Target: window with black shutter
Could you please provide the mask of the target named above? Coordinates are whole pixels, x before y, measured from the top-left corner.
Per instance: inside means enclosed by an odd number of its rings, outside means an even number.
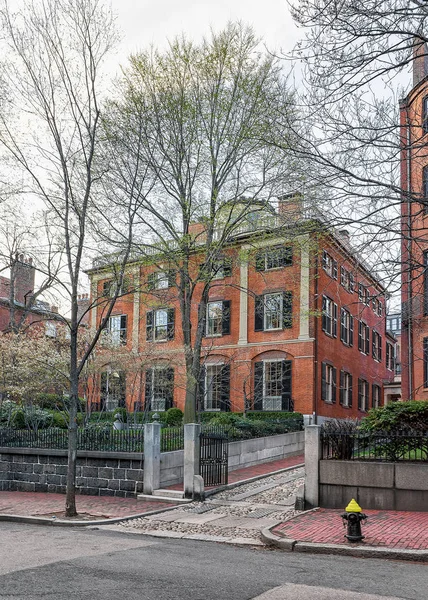
[[[175,320],[175,309],[158,309],[146,312],[146,340],[156,342],[167,341],[174,338],[175,326],[174,322]]]
[[[292,317],[292,291],[284,291],[283,294],[282,316],[283,318],[283,328],[291,328],[293,324]]]
[[[353,345],[353,318],[347,310],[342,308],[341,311],[340,337],[341,341],[346,345],[351,346]]]
[[[337,313],[338,309],[337,304],[332,301],[329,297],[323,295],[322,300],[322,328],[325,333],[334,337],[337,337]]]
[[[107,329],[110,335],[111,343],[114,345],[126,344],[127,338],[127,315],[114,315],[109,318]]]
[[[231,301],[229,300],[222,301],[208,302],[207,304],[204,335],[208,337],[212,337],[226,335],[230,335],[231,311]]]
[[[112,371],[106,371],[101,374],[101,406],[103,410],[112,411],[118,408],[124,408],[126,404],[126,374],[122,371],[110,370]]]
[[[282,363],[282,410],[284,411],[293,412],[292,395],[292,361],[288,360],[283,360]]]
[[[340,391],[339,395],[340,399],[340,404],[346,407],[352,407],[352,375],[346,371],[342,370],[340,373]]]
[[[231,312],[231,300],[227,300],[222,302],[222,335],[228,335],[230,334]]]
[[[263,271],[276,269],[291,266],[293,259],[293,254],[292,247],[282,246],[277,246],[275,247],[271,247],[257,252],[255,259],[255,263],[256,271]]]
[[[369,383],[363,379],[358,379],[358,410],[364,412],[368,411],[369,407]]]
[[[173,406],[174,384],[174,369],[171,367],[153,367],[145,371],[145,409],[158,412],[159,411],[165,411]]]
[[[337,370],[331,365],[327,363],[323,362],[321,365],[321,397],[325,402],[332,403],[336,403],[336,382]]]
[[[322,266],[324,270],[328,275],[334,279],[338,279],[338,266],[337,262],[328,252],[324,250],[322,256]]]

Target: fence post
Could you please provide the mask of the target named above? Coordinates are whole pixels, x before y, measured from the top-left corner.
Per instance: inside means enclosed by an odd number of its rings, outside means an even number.
[[[305,428],[305,507],[310,508],[319,507],[319,463],[321,459],[321,426],[317,425],[310,425]]]
[[[184,496],[187,498],[193,498],[194,492],[194,476],[200,474],[200,439],[201,425],[199,424],[193,423],[184,425]]]
[[[161,431],[161,423],[153,422],[144,424],[144,464],[143,487],[144,494],[153,494],[153,491],[160,488],[160,453]]]

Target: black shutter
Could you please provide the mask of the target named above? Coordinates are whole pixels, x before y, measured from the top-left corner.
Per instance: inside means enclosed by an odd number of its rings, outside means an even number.
[[[167,273],[168,283],[168,287],[174,287],[176,282],[176,274],[174,270],[168,270]]]
[[[261,361],[255,363],[254,368],[254,410],[263,410],[263,362]]]
[[[362,385],[363,383],[361,379],[359,379],[358,382],[358,410],[362,410]]]
[[[120,340],[122,344],[126,344],[127,338],[127,315],[121,315],[120,320]]]
[[[333,337],[337,337],[337,320],[338,307],[336,303],[333,303],[333,324],[332,331]]]
[[[230,328],[231,306],[231,300],[227,300],[222,302],[222,335],[229,335],[230,333]]]
[[[175,331],[175,310],[176,309],[172,308],[167,310],[167,339],[170,340],[174,339]]]
[[[153,341],[154,316],[154,311],[150,311],[146,313],[146,340],[149,341]]]
[[[333,278],[337,280],[338,276],[338,264],[336,260],[332,259],[333,267],[332,265]]]
[[[205,405],[204,399],[205,393],[205,388],[206,368],[204,365],[201,365],[200,368],[198,385],[197,398],[197,410],[201,412],[204,411]]]
[[[221,375],[221,411],[230,411],[230,367],[229,363],[222,366]]]
[[[322,260],[322,266],[325,271],[327,268],[327,255],[326,251],[323,251]]]
[[[354,323],[354,319],[352,315],[350,315],[349,318],[349,346],[353,346],[353,341]]]
[[[327,316],[326,312],[327,308],[327,299],[324,295],[322,298],[322,329],[323,331],[327,331]]]
[[[283,328],[291,328],[293,323],[292,318],[292,291],[284,291],[283,294],[283,316],[282,314],[283,322]]]
[[[256,271],[264,271],[265,269],[266,257],[266,253],[265,251],[261,251],[257,253],[255,257],[255,267]]]
[[[232,262],[230,258],[225,258],[223,262],[223,273],[224,277],[228,277],[232,275]]]
[[[145,371],[145,408],[146,412],[151,410],[152,390],[152,369],[149,369]]]
[[[279,266],[283,267],[292,265],[292,248],[290,247],[283,247],[279,249]]]
[[[255,331],[264,331],[264,299],[263,295],[255,296]]]
[[[148,290],[152,290],[155,288],[156,282],[156,273],[151,273],[150,275],[149,273],[147,280],[147,284]]]
[[[282,411],[291,411],[291,405],[292,383],[292,360],[283,360],[282,363]]]
[[[382,359],[382,338],[379,334],[379,343],[378,360],[381,361]]]
[[[343,371],[341,369],[340,374],[340,382],[339,397],[339,401],[340,405],[343,405],[344,403],[345,391],[344,387],[344,383],[345,375]]]
[[[353,395],[353,380],[352,375],[349,375],[349,383],[348,402],[348,406],[351,407],[352,407]]]
[[[340,330],[340,340],[343,342],[345,342],[345,310],[341,308]]]
[[[336,401],[336,385],[337,373],[337,369],[333,367],[332,368],[332,403],[335,403]]]
[[[391,347],[389,343],[386,343],[386,365],[389,370],[390,367],[390,349]]]
[[[169,367],[164,371],[166,371],[165,376],[167,385],[165,387],[165,411],[173,407],[174,391],[174,368]]]
[[[373,358],[377,358],[376,351],[376,346],[375,342],[376,338],[376,332],[374,331],[372,331],[372,356]]]
[[[202,336],[206,337],[207,325],[207,321],[208,307],[208,303],[206,306],[205,312],[205,316],[202,322]],[[199,305],[198,308],[198,319],[200,319],[201,307],[201,305]]]
[[[363,325],[361,321],[358,321],[358,347],[359,351],[364,351],[363,345],[362,328]]]
[[[326,363],[322,363],[321,366],[321,398],[322,400],[326,400]]]
[[[372,384],[372,408],[376,407],[375,406],[375,391],[376,385],[374,384]]]
[[[369,355],[369,348],[370,342],[369,335],[370,331],[368,326],[367,325],[363,325],[365,329],[365,354]]]

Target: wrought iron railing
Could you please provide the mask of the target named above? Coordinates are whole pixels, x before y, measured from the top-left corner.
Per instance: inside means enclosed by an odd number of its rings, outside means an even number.
[[[161,430],[161,452],[166,452],[171,451],[180,450],[184,448],[184,430],[182,426],[180,427],[166,427]]]
[[[372,461],[388,461],[392,462],[405,461],[417,461],[428,462],[428,432],[407,431],[393,432],[375,432],[377,433],[357,431],[358,432],[322,432],[321,436],[322,454],[322,459],[329,460]]]

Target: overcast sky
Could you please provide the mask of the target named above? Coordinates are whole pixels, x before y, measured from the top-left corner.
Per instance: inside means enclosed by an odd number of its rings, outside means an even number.
[[[150,0],[112,0],[112,7],[118,18],[118,24],[123,40],[118,50],[117,63],[123,64],[130,53],[153,44],[157,46],[165,46],[168,40],[183,32],[189,37],[198,40],[212,27],[217,30],[223,28],[229,20],[240,20],[253,26],[257,34],[264,38],[270,50],[291,50],[301,33],[294,25],[287,6],[287,0]]]

